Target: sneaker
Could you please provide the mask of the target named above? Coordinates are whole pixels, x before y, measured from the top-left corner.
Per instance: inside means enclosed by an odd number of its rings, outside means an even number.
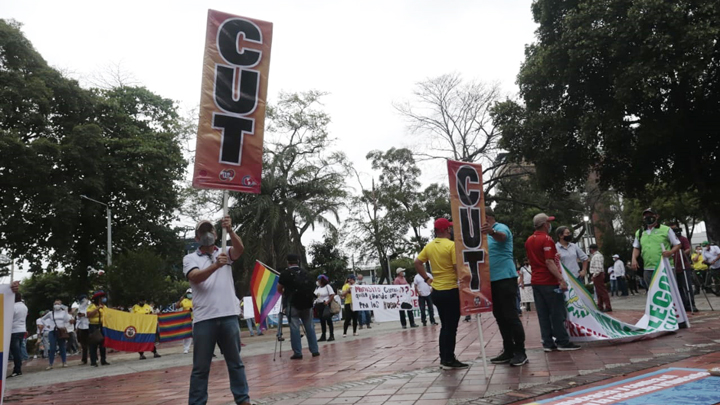
[[[98,364],[96,363],[91,363],[91,366],[94,367],[98,367]]]
[[[551,352],[557,350],[558,348],[557,346],[554,346],[550,347],[543,347],[543,350],[546,352]]]
[[[367,329],[371,329],[372,328],[368,323],[367,328]]]
[[[510,363],[511,366],[521,366],[528,362],[528,358],[524,352],[519,352],[514,355],[511,360]]]
[[[347,337],[347,335],[345,332],[342,336],[343,338]]]
[[[326,337],[327,336],[323,335],[318,339],[318,342],[322,342],[327,341]]]
[[[145,360],[146,358],[147,357],[143,354],[140,354],[139,360]]]
[[[183,354],[189,354],[189,351],[185,350],[184,349]]]
[[[63,363],[62,366],[62,368],[67,368],[68,367],[67,363]]]
[[[453,359],[452,361],[442,364],[441,363],[441,368],[445,370],[458,369],[462,369],[470,367],[468,366],[470,365],[461,362],[456,359]]]
[[[355,332],[354,334],[353,332],[353,336],[359,336],[359,333]]]
[[[9,378],[19,376],[23,375],[22,374],[22,372],[13,372],[12,374],[7,377]]]
[[[105,366],[110,365],[110,363],[106,361],[101,361],[101,365]]]
[[[158,358],[163,357],[158,353],[154,353],[154,358]]]
[[[402,326],[402,329],[407,329],[407,326]]]
[[[334,336],[330,336],[327,340],[328,342],[333,341],[335,340]]]
[[[46,367],[46,370],[52,370],[53,368],[53,366],[50,366]]]
[[[420,327],[416,324],[412,324],[411,327],[411,328],[415,328]]]
[[[312,353],[312,357],[316,357],[320,356],[320,353],[318,352],[314,353]]]
[[[303,356],[301,355],[294,354],[289,358],[292,360],[299,360],[303,358]]]
[[[501,354],[495,357],[490,359],[491,363],[494,364],[502,364],[509,363],[514,357],[509,352],[503,351]]]
[[[360,325],[359,328],[361,331],[363,329],[363,325]]]
[[[433,326],[437,326],[439,324],[436,322],[431,322],[432,327]]]
[[[561,351],[572,351],[577,350],[581,348],[582,347],[573,343],[569,343],[565,345],[558,346],[558,350]]]
[[[259,336],[264,336],[264,333],[263,332],[259,332],[258,335]]]

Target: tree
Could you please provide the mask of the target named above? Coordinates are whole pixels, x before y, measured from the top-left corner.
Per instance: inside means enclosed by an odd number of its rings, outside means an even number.
[[[513,159],[533,162],[544,187],[571,190],[582,186],[591,173],[595,172],[603,189],[614,189],[625,197],[642,198],[648,186],[668,185],[668,196],[692,191],[698,197],[709,234],[714,239],[720,238],[720,189],[717,185],[720,122],[717,118],[720,104],[720,58],[717,45],[720,38],[720,4],[712,1],[685,2],[627,1],[613,0],[602,2],[585,1],[565,2],[538,0],[532,6],[535,21],[540,24],[536,32],[537,42],[527,47],[525,60],[518,76],[521,102],[507,101],[495,108],[494,117],[503,134],[501,146],[510,151]]]
[[[74,282],[69,286],[74,293],[87,292],[91,284],[86,271],[88,266],[105,268],[106,212],[103,206],[81,199],[81,194],[108,204],[113,214],[113,253],[117,255],[140,246],[150,246],[163,256],[175,255],[182,249],[174,230],[168,226],[179,204],[179,181],[184,173],[185,164],[178,143],[182,135],[175,104],[141,87],[119,87],[102,90],[86,90],[48,65],[23,35],[18,24],[0,20],[0,82],[4,83],[0,105],[0,188],[4,191],[0,197],[0,248],[14,258],[28,260],[34,273],[63,267]]]
[[[48,272],[46,273],[37,273],[22,281],[20,288],[20,292],[28,308],[28,315],[27,328],[30,333],[36,332],[36,325],[33,320],[39,317],[40,311],[52,309],[53,304],[56,299],[62,300],[63,304],[70,307],[75,298],[73,293],[72,282],[68,274],[61,272]]]
[[[348,257],[338,249],[339,244],[338,235],[331,233],[326,233],[322,241],[312,243],[309,250],[312,257],[312,263],[307,267],[312,271],[314,276],[319,276],[321,273],[327,275],[331,283],[337,284],[343,283],[348,272]]]
[[[477,81],[466,81],[458,74],[446,74],[418,83],[413,93],[414,98],[413,102],[396,103],[395,108],[406,120],[413,135],[427,141],[414,152],[419,159],[452,159],[458,161],[482,163],[483,167],[484,189],[486,194],[490,192],[501,178],[515,176],[507,173],[501,176],[497,171],[504,163],[497,159],[499,150],[498,145],[501,135],[490,114],[491,108],[500,100],[501,92],[499,84],[495,83],[490,84]]]

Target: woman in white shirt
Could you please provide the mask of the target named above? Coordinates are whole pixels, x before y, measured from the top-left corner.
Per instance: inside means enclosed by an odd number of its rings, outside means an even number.
[[[316,299],[314,303],[320,321],[322,334],[318,341],[334,341],[334,329],[331,317],[327,319],[323,318],[324,311],[336,294],[330,285],[328,277],[324,275],[320,275],[318,278],[318,285],[315,291]],[[326,340],[326,330],[329,331],[329,336]]]
[[[527,259],[526,258],[523,265],[519,271],[519,276],[518,280],[521,293],[520,295],[521,303],[526,305],[526,311],[530,311],[531,305],[534,301],[533,291],[531,284],[531,279],[532,273],[531,268]]]
[[[45,370],[52,370],[55,356],[55,352],[59,349],[62,362],[62,367],[67,367],[67,355],[66,351],[67,337],[59,338],[58,328],[64,328],[67,332],[67,329],[70,324],[71,318],[66,307],[62,305],[62,301],[58,299],[54,303],[52,311],[48,311],[42,318],[46,328],[49,330],[49,365]]]

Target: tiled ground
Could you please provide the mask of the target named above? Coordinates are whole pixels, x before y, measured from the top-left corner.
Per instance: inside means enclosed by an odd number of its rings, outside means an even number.
[[[541,349],[536,314],[532,312],[523,316],[527,337],[529,363],[519,368],[488,365],[489,381],[483,377],[477,322],[461,322],[456,353],[461,360],[473,363],[467,371],[442,371],[438,369],[437,344],[439,327],[422,327],[344,342],[321,346],[321,357],[290,361],[288,351],[274,362],[272,353],[244,357],[252,400],[261,403],[298,404],[373,403],[400,404],[404,403],[427,404],[466,403],[501,404],[528,400],[548,392],[575,387],[685,359],[698,358],[719,349],[720,314],[705,312],[693,318],[693,328],[652,340],[622,344],[588,344],[580,351],[544,353]],[[111,404],[177,404],[186,402],[190,367],[184,366],[110,377],[6,391],[6,404],[78,404],[79,400]],[[211,373],[210,404],[233,403],[223,361],[215,362]],[[502,346],[492,315],[485,315],[482,322],[488,357],[495,355]],[[641,311],[616,311],[615,317],[633,322],[641,315]],[[708,357],[707,361],[718,362],[718,357]]]

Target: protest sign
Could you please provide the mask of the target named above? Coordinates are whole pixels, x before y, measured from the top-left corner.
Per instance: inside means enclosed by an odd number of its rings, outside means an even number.
[[[259,193],[262,167],[263,138],[272,34],[272,23],[228,14],[209,9],[208,15],[205,51],[203,65],[202,88],[193,182],[193,187]]]
[[[450,197],[456,254],[457,272],[461,310],[462,315],[474,314],[492,311],[492,305],[487,238],[481,232],[481,227],[485,219],[485,207],[482,176],[482,167],[478,164],[448,160],[447,162],[449,177]]]
[[[419,308],[418,298],[414,288],[409,285],[355,285],[351,287],[352,301],[352,307],[353,311],[373,310],[399,310],[403,307],[403,309]]]

